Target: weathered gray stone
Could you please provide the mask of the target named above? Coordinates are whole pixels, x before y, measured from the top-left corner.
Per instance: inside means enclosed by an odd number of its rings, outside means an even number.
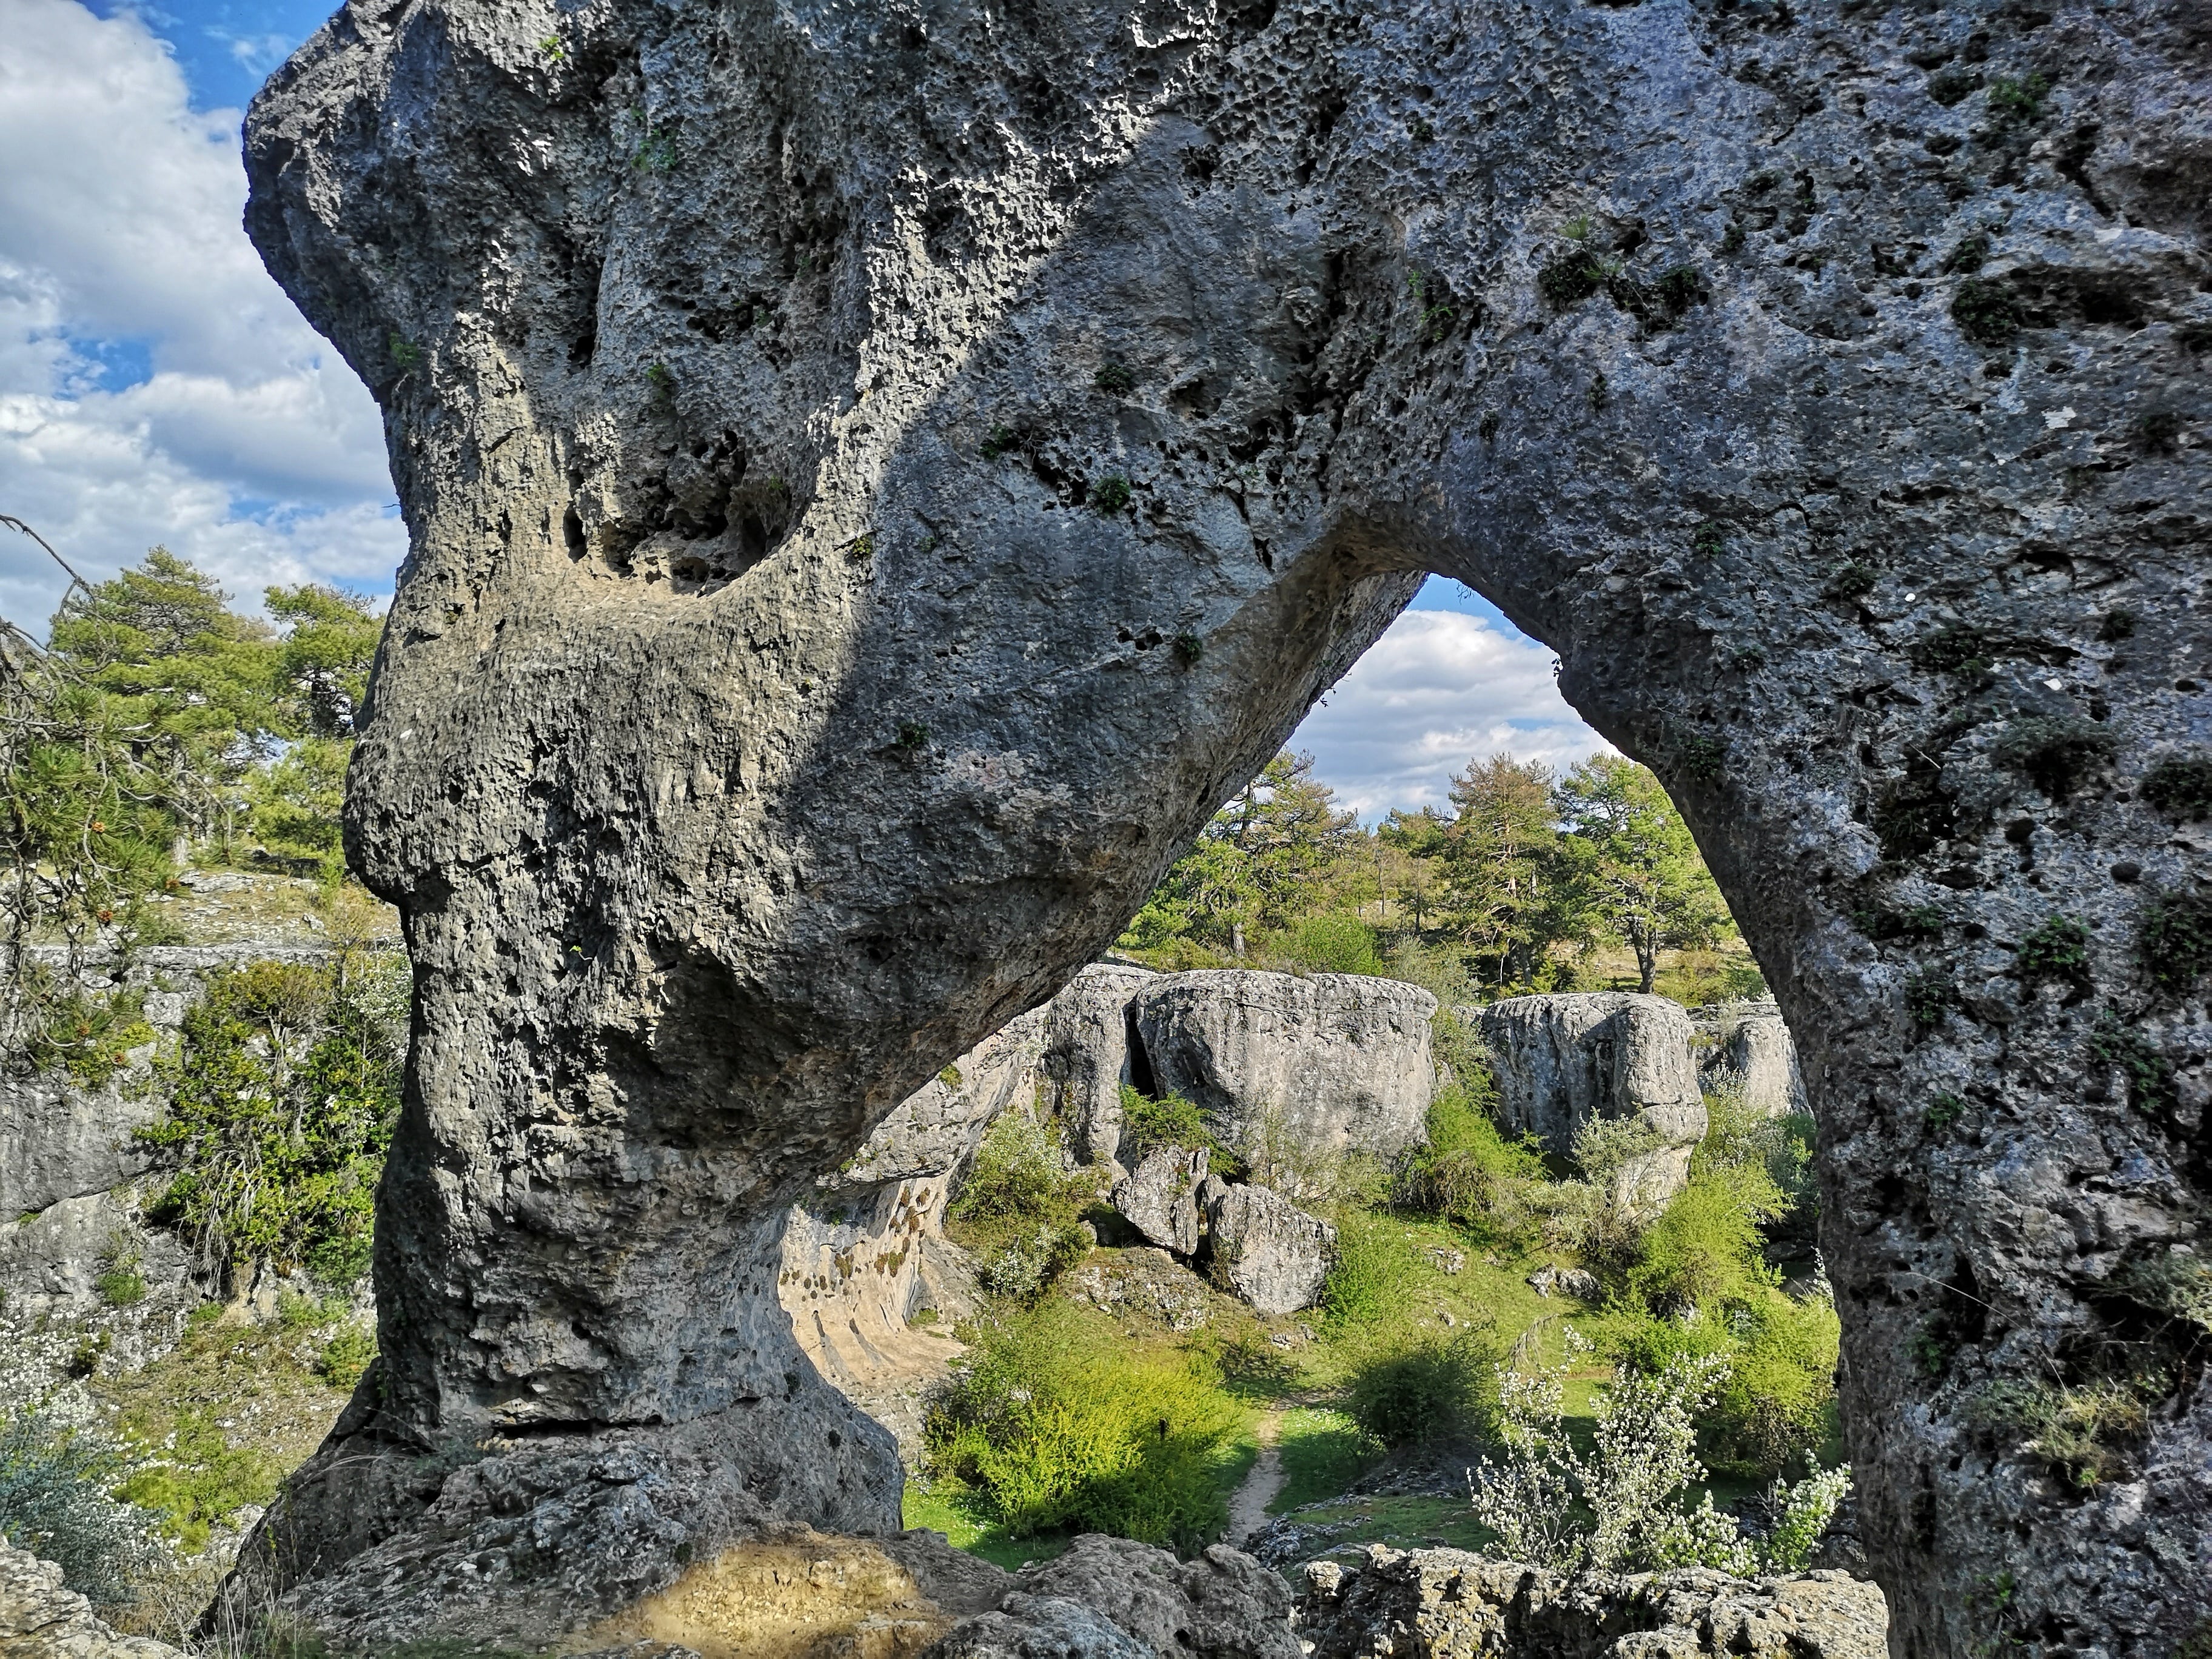
[[[1707,1091],[1721,1087],[1739,1089],[1747,1107],[1771,1117],[1808,1112],[1808,1101],[1794,1042],[1777,1005],[1770,1000],[1720,1005],[1696,1011],[1692,1018],[1703,1044],[1695,1050],[1700,1084]]]
[[[1332,1258],[1337,1231],[1268,1188],[1248,1184],[1231,1184],[1210,1176],[1200,1190],[1216,1275],[1244,1302],[1265,1316],[1289,1314],[1311,1305],[1319,1297]]]
[[[1548,1297],[1556,1292],[1595,1304],[1602,1297],[1602,1285],[1595,1274],[1578,1267],[1560,1268],[1548,1262],[1544,1267],[1528,1276],[1526,1282],[1537,1290],[1540,1296]]]
[[[1026,1570],[1018,1576],[1025,1593],[1065,1598],[1099,1611],[1163,1659],[1300,1659],[1301,1645],[1291,1629],[1291,1596],[1283,1581],[1243,1552],[1216,1544],[1187,1562],[1172,1553],[1125,1539],[1086,1534],[1057,1559]]]
[[[1352,1568],[1325,1561],[1309,1564],[1298,1623],[1314,1659],[1455,1659],[1478,1654],[1510,1655],[1513,1659],[1687,1659],[1729,1654],[1747,1659],[1888,1659],[1887,1611],[1880,1589],[1835,1571],[1747,1583],[1705,1570],[1574,1577],[1445,1548],[1402,1552],[1373,1545]]]
[[[1110,1200],[1115,1210],[1152,1243],[1188,1257],[1198,1249],[1200,1224],[1199,1189],[1207,1177],[1208,1150],[1161,1146],[1144,1153],[1131,1173],[1113,1185]]]
[[[1088,964],[1048,1004],[1047,1036],[1042,1061],[1040,1108],[1069,1125],[1084,1159],[1121,1174],[1121,1086],[1133,1083],[1129,1058],[1130,1009],[1136,994],[1161,976],[1117,963]]]
[[[951,1057],[1049,994],[1109,940],[1213,806],[1261,763],[1431,570],[1468,580],[1559,655],[1564,695],[1674,791],[1782,1002],[1822,1122],[1820,1227],[1845,1333],[1844,1431],[1904,1651],[1959,1655],[1990,1638],[1983,1585],[2006,1577],[2018,1627],[2114,1659],[2212,1615],[2212,1395],[2160,1401],[2126,1473],[2059,1503],[2034,1459],[1989,1449],[1966,1405],[1991,1380],[2036,1381],[2136,1338],[2125,1287],[2203,1228],[2204,1004],[2193,777],[2212,738],[2203,648],[2208,101],[2203,8],[2179,0],[2049,0],[2016,8],[1339,4],[977,9],[362,0],[281,70],[248,117],[249,228],[283,283],[379,396],[410,539],[350,781],[350,855],[404,913],[416,969],[416,1054],[379,1224],[383,1389],[348,1429],[355,1472],[516,1430],[550,1459],[611,1424],[672,1443],[717,1419],[732,1464],[766,1478],[826,1445],[803,1355],[770,1316],[782,1212]],[[895,1524],[889,1443],[846,1439],[859,1486],[792,1489],[791,1503]]]
[[[1707,1128],[1707,1116],[1692,1047],[1694,1029],[1682,1007],[1665,999],[1620,992],[1528,996],[1505,1000],[1471,1012],[1492,1059],[1498,1091],[1500,1121],[1510,1133],[1534,1133],[1554,1155],[1568,1156],[1584,1126],[1601,1119],[1632,1119],[1648,1130],[1651,1149],[1626,1162],[1615,1177],[1617,1203],[1645,1212],[1662,1206],[1686,1183],[1691,1155]]]
[[[1201,1107],[1221,1141],[1249,1159],[1265,1155],[1271,1139],[1285,1143],[1298,1154],[1331,1156],[1356,1152],[1388,1159],[1423,1139],[1434,1075],[1429,1026],[1436,1000],[1425,990],[1402,981],[1358,975],[1293,975],[1217,969],[1164,976],[1140,988],[1133,1017],[1158,1095],[1177,1091]]]
[[[1018,1593],[1009,1597],[1006,1608],[966,1619],[925,1651],[922,1659],[1159,1659],[1153,1649],[1128,1634],[1093,1608],[1064,1597],[1028,1595]]]
[[[119,1634],[98,1618],[86,1597],[65,1586],[62,1567],[14,1546],[0,1535],[0,1659],[185,1659],[177,1649],[151,1638]]]

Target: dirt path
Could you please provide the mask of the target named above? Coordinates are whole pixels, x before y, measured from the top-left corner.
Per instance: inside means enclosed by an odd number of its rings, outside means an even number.
[[[1231,1498],[1226,1541],[1235,1546],[1243,1546],[1269,1523],[1267,1507],[1286,1483],[1279,1443],[1282,1418],[1281,1411],[1271,1410],[1262,1413],[1256,1433],[1261,1448],[1260,1455]]]

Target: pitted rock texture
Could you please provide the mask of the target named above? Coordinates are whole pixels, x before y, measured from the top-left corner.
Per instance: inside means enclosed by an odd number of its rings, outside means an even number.
[[[1317,1300],[1333,1257],[1337,1230],[1267,1188],[1207,1177],[1198,1194],[1206,1218],[1214,1275],[1244,1302],[1265,1316],[1285,1315],[1310,1306]]]
[[[1188,1257],[1199,1249],[1202,1223],[1199,1191],[1208,1178],[1208,1150],[1160,1146],[1139,1158],[1130,1174],[1113,1185],[1109,1197],[1115,1210],[1150,1243]]]
[[[1770,1001],[1720,1004],[1693,1011],[1692,1018],[1701,1043],[1695,1054],[1700,1085],[1705,1088],[1727,1087],[1740,1090],[1747,1107],[1770,1116],[1806,1113],[1809,1106],[1793,1039],[1778,1006]]]
[[[1131,1064],[1130,1010],[1133,999],[1160,975],[1115,963],[1086,965],[1048,1004],[1048,1023],[1037,1103],[1041,1111],[1069,1124],[1084,1161],[1121,1173],[1121,1087],[1137,1083]]]
[[[1698,1656],[1741,1656],[1743,1659],[1887,1659],[1888,1620],[1882,1594],[1875,1586],[1832,1571],[1751,1583],[1700,1569],[1624,1576],[1596,1574],[1574,1577],[1447,1548],[1403,1552],[1371,1545],[1356,1567],[1322,1560],[1307,1565],[1298,1624],[1314,1659],[1455,1659],[1480,1653],[1522,1659],[1698,1659]]]
[[[1187,1563],[1170,1552],[1122,1539],[1086,1534],[1063,1555],[1018,1574],[1020,1591],[989,1624],[988,1645],[958,1626],[933,1653],[933,1659],[1121,1659],[1123,1650],[1086,1632],[1063,1647],[1051,1644],[1062,1625],[1079,1624],[1064,1608],[1085,1608],[1131,1639],[1134,1654],[1173,1659],[1301,1659],[1302,1645],[1291,1628],[1291,1597],[1283,1580],[1242,1552],[1218,1544]]]
[[[1181,1093],[1201,1107],[1223,1144],[1249,1157],[1274,1139],[1326,1156],[1362,1152],[1387,1160],[1423,1139],[1434,1077],[1430,1023],[1437,1005],[1429,992],[1402,981],[1355,975],[1324,974],[1306,977],[1240,970],[1209,970],[1163,977],[1140,989],[1131,1011],[1155,1094]]]
[[[1844,1429],[1900,1652],[1948,1656],[2029,1637],[2086,1655],[2148,1654],[2212,1613],[2212,1394],[2174,1302],[2172,1255],[2206,1224],[2203,762],[2212,734],[2203,594],[2212,25],[2197,0],[2061,0],[1949,6],[1293,1],[1017,9],[629,0],[410,0],[349,6],[270,83],[248,118],[249,228],[282,283],[378,394],[410,539],[349,796],[350,856],[403,912],[417,974],[412,1074],[379,1224],[383,1367],[332,1453],[398,1474],[444,1447],[520,1432],[555,1466],[562,1439],[720,1437],[736,1480],[838,1456],[852,1475],[787,1488],[776,1504],[820,1524],[896,1524],[896,1472],[882,1442],[823,1439],[829,1419],[774,1298],[781,1215],[950,1058],[1048,995],[1110,938],[1177,851],[1432,570],[1469,581],[1558,653],[1565,696],[1674,792],[1779,998],[1820,1123],[1822,1246],[1845,1327]],[[2099,1486],[2075,1488],[1969,1407],[1994,1382],[2095,1385],[2111,1367],[2165,1388]],[[287,1513],[312,1562],[370,1541],[308,1479]]]
[[[118,1633],[98,1617],[85,1596],[66,1587],[62,1567],[0,1538],[0,1659],[185,1659],[177,1649],[155,1639]]]
[[[1498,1092],[1498,1116],[1510,1133],[1535,1134],[1555,1157],[1569,1156],[1580,1130],[1600,1119],[1634,1119],[1648,1130],[1652,1150],[1625,1161],[1615,1178],[1618,1201],[1634,1211],[1655,1212],[1686,1183],[1690,1159],[1709,1124],[1692,1042],[1695,1030],[1681,1006],[1662,998],[1619,992],[1512,997],[1469,1012],[1491,1055]]]

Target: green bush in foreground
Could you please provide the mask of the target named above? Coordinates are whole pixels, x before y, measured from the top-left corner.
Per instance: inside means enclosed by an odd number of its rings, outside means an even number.
[[[122,1470],[122,1457],[82,1430],[69,1428],[42,1411],[25,1410],[0,1421],[0,1536],[61,1565],[67,1585],[106,1607],[128,1601],[131,1577],[154,1559],[146,1514],[110,1496],[108,1490]]]
[[[1347,1209],[1338,1214],[1336,1254],[1323,1285],[1320,1304],[1324,1320],[1338,1329],[1376,1327],[1396,1317],[1403,1305],[1402,1287],[1415,1270],[1415,1255],[1401,1228],[1388,1218],[1358,1209]]]
[[[1199,1361],[1188,1355],[1148,1353],[1130,1348],[1113,1326],[1062,1300],[1053,1300],[990,1323],[929,1407],[923,1437],[932,1467],[962,1481],[979,1518],[1018,1538],[1052,1530],[1098,1531],[1189,1550],[1218,1534],[1228,1515],[1219,1474],[1225,1452],[1244,1425],[1244,1413]]]
[[[1403,1340],[1378,1345],[1354,1361],[1343,1390],[1344,1410],[1367,1435],[1388,1448],[1471,1438],[1485,1431],[1496,1407],[1495,1370],[1502,1348],[1492,1331],[1478,1328],[1456,1331],[1419,1332]]]
[[[1034,1295],[1082,1257],[1092,1243],[1080,1224],[1081,1212],[1097,1198],[1097,1181],[1093,1172],[1067,1170],[1054,1132],[1019,1114],[1008,1113],[994,1122],[949,1212],[958,1240],[978,1256],[983,1285],[994,1294],[1019,1300]]]

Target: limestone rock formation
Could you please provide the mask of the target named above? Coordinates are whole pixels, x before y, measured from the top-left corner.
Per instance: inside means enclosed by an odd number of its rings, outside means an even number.
[[[478,1527],[589,1507],[599,1456],[629,1448],[635,1559],[773,1512],[833,1528],[896,1525],[891,1448],[826,1397],[775,1302],[782,1216],[948,1060],[1050,994],[1109,939],[1216,803],[1250,775],[1431,571],[1468,580],[1559,655],[1560,690],[1607,739],[1655,765],[1696,832],[1790,1024],[1820,1122],[1821,1243],[1845,1328],[1844,1429],[1900,1651],[1954,1656],[2019,1634],[2116,1659],[2212,1618],[2212,1413],[2164,1265],[2203,1231],[2208,757],[2203,410],[2212,69],[2197,0],[2049,0],[2014,7],[1240,3],[936,9],[616,0],[354,0],[272,79],[247,117],[248,228],[275,274],[380,398],[410,541],[349,782],[349,855],[404,914],[417,979],[407,1109],[380,1199],[378,1370],[262,1543],[280,1578],[388,1549],[458,1563]],[[2094,1388],[2106,1357],[2142,1340],[2169,1383],[2094,1491],[2069,1491],[1969,1409],[1992,1383]],[[656,1493],[727,1492],[678,1516]]]
[[[1248,1158],[1265,1156],[1270,1141],[1285,1143],[1304,1155],[1362,1152],[1388,1159],[1423,1139],[1434,1073],[1429,1024],[1437,1005],[1430,993],[1402,981],[1355,975],[1324,974],[1308,976],[1218,969],[1164,976],[1139,992],[1131,1014],[1157,1093],[1179,1092],[1201,1107],[1222,1142]]]
[[[1022,1607],[1011,1598],[989,1638],[997,1645],[963,1644],[962,1627],[957,1627],[936,1652],[937,1659],[1043,1658],[1096,1652],[1099,1659],[1121,1659],[1118,1647],[1044,1646],[1043,1636],[1068,1620],[1067,1606],[1090,1609],[1133,1639],[1135,1654],[1168,1659],[1301,1659],[1301,1644],[1291,1627],[1291,1598],[1284,1581],[1240,1551],[1216,1545],[1188,1562],[1179,1561],[1171,1552],[1121,1539],[1090,1534],[1079,1538],[1066,1553],[1019,1574],[1022,1594],[1048,1605]],[[1032,1622],[1039,1628],[1036,1637],[1018,1628]]]
[[[185,1659],[175,1648],[153,1639],[119,1634],[98,1618],[86,1597],[65,1586],[62,1568],[0,1538],[0,1659]]]
[[[1121,1087],[1138,1081],[1132,1071],[1130,1054],[1130,1008],[1134,997],[1160,976],[1144,969],[1111,963],[1087,964],[1051,1001],[1040,1073],[1039,1109],[1069,1125],[1085,1161],[1121,1174]]]
[[[1200,1199],[1207,1222],[1214,1274],[1243,1301],[1263,1315],[1285,1315],[1310,1306],[1317,1299],[1332,1260],[1336,1231],[1266,1187],[1230,1183],[1209,1176],[1200,1189]]]
[[[1571,1153],[1577,1133],[1595,1120],[1632,1120],[1646,1130],[1650,1148],[1625,1162],[1616,1177],[1617,1200],[1627,1207],[1649,1212],[1661,1206],[1686,1182],[1690,1158],[1707,1128],[1707,1115],[1692,1047],[1693,1027],[1680,1006],[1657,996],[1602,993],[1518,996],[1470,1012],[1492,1059],[1502,1123],[1510,1132],[1534,1133],[1557,1157]]]
[[[1130,1174],[1112,1186],[1110,1196],[1114,1208],[1151,1243],[1188,1257],[1199,1248],[1200,1223],[1200,1188],[1207,1178],[1209,1154],[1206,1148],[1158,1146],[1143,1154]]]
[[[1695,1051],[1700,1085],[1708,1091],[1723,1086],[1740,1089],[1748,1107],[1770,1117],[1806,1113],[1809,1106],[1794,1042],[1777,1005],[1770,1000],[1720,1005],[1696,1011],[1692,1018],[1703,1044]]]
[[[1888,1619],[1882,1593],[1874,1585],[1832,1571],[1749,1583],[1700,1569],[1626,1576],[1596,1574],[1576,1577],[1445,1548],[1403,1552],[1372,1545],[1355,1567],[1321,1560],[1308,1565],[1298,1621],[1313,1659],[1450,1659],[1477,1653],[1510,1655],[1517,1659],[1680,1659],[1732,1654],[1747,1659],[1889,1659]]]

